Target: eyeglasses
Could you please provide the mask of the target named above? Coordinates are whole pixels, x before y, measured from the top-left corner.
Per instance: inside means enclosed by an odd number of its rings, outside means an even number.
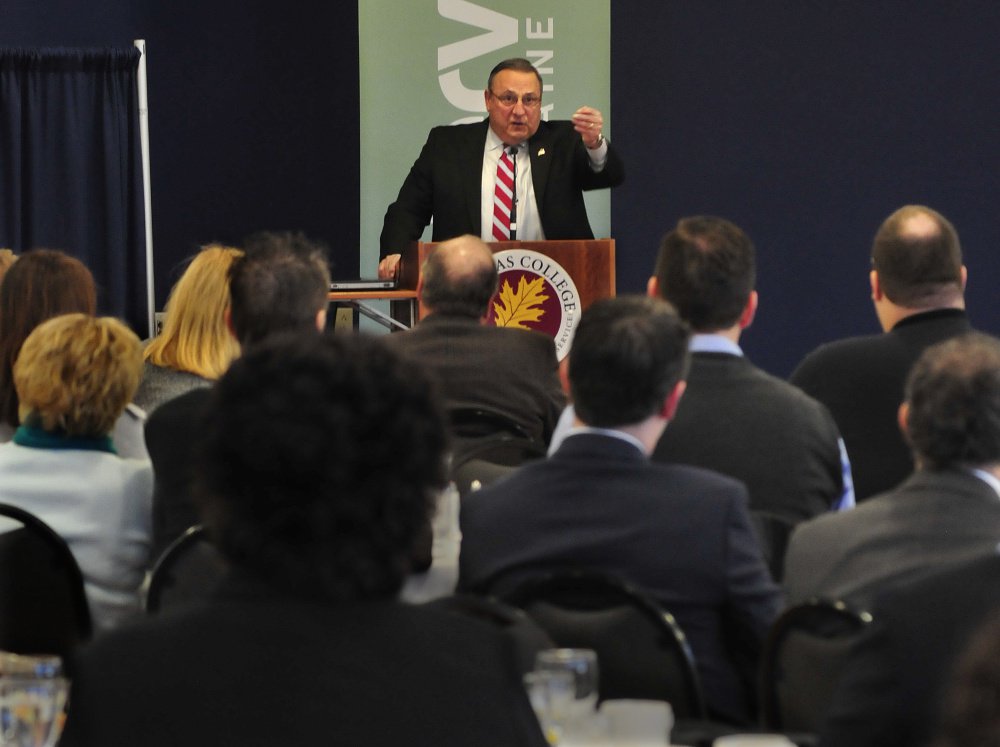
[[[509,108],[515,106],[519,100],[525,109],[533,109],[539,107],[541,102],[541,96],[529,93],[520,97],[512,92],[506,92],[499,95],[491,91],[491,95],[502,105]]]

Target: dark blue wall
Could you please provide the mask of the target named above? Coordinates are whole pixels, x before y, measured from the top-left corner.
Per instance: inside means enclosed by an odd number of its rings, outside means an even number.
[[[749,232],[759,251],[761,309],[744,342],[749,355],[766,369],[785,376],[806,351],[827,339],[877,330],[867,293],[868,248],[878,223],[901,203],[925,202],[949,216],[961,232],[970,273],[968,300],[976,324],[1000,331],[1000,312],[991,289],[1000,285],[1000,227],[996,210],[1000,161],[993,112],[1000,97],[1000,4],[992,0],[663,0],[615,0],[612,4],[612,99],[615,143],[627,157],[628,179],[613,195],[613,229],[618,242],[618,292],[640,291],[651,269],[659,239],[681,216],[706,212],[730,217]],[[149,46],[152,177],[158,306],[175,278],[175,265],[207,240],[235,241],[259,228],[299,228],[331,243],[339,274],[357,272],[359,232],[357,17],[354,3],[274,3],[261,0],[90,0],[3,0],[0,45],[119,45],[144,36]]]

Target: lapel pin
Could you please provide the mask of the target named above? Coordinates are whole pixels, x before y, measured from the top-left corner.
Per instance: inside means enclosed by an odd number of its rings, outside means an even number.
[[[546,152],[544,148],[540,148],[537,153],[538,156],[543,156],[545,153]]]

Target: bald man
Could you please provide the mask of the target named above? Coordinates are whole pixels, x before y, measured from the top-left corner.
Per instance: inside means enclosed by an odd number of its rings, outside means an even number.
[[[853,474],[856,499],[860,501],[893,488],[914,470],[912,455],[897,426],[897,409],[902,401],[905,377],[923,350],[935,343],[972,331],[965,312],[964,291],[967,275],[956,230],[944,216],[928,207],[910,204],[897,210],[882,223],[873,242],[870,277],[871,297],[884,334],[850,338],[826,344],[809,354],[792,374],[791,382],[828,407],[836,422],[847,447]]]
[[[417,289],[422,320],[413,330],[387,336],[389,344],[426,366],[439,381],[448,406],[474,406],[498,411],[518,423],[540,446],[548,443],[565,400],[558,376],[558,364],[552,339],[537,331],[495,327],[486,324],[489,302],[497,288],[498,276],[491,250],[480,238],[464,235],[440,244],[424,263]]]

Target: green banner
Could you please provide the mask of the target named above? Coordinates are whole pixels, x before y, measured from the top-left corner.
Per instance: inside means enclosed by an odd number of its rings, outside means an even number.
[[[605,133],[610,139],[610,0],[359,0],[361,175],[361,274],[374,275],[379,253],[378,240],[386,208],[392,202],[433,126],[482,120],[486,115],[483,93],[490,69],[500,60],[525,56],[539,69],[543,79],[543,119],[567,119],[580,105],[594,106],[604,114]],[[611,237],[609,191],[603,190],[585,195],[591,224],[597,237]]]

